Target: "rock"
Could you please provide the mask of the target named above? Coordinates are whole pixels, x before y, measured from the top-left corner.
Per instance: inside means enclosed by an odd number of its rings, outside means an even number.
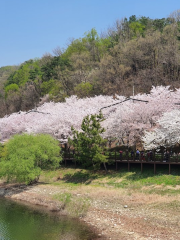
[[[129,206],[125,205],[124,204],[124,208],[127,208]]]
[[[9,196],[13,195],[13,192],[10,190],[6,190],[8,191],[4,191],[4,195]]]
[[[0,190],[0,196],[4,196],[5,194],[5,189],[3,188],[1,189]]]

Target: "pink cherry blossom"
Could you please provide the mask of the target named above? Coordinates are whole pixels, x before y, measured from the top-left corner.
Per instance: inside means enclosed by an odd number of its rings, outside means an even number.
[[[116,100],[111,96],[98,96],[90,98],[79,99],[75,96],[72,96],[66,99],[66,102],[62,103],[56,103],[52,102],[46,103],[34,110],[27,112],[14,113],[8,116],[6,116],[0,119],[0,142],[10,138],[14,134],[18,133],[20,134],[24,132],[29,133],[48,133],[55,137],[62,142],[67,141],[67,137],[71,137],[71,125],[78,130],[80,130],[81,124],[84,117],[91,114],[97,114],[101,108],[105,119],[102,125],[106,130],[103,136],[110,139],[118,139],[123,144],[127,145],[127,144],[131,145],[138,141],[148,132],[150,133],[155,127],[158,128],[159,124],[158,120],[166,113],[170,112],[179,108],[180,107],[174,103],[180,103],[180,88],[173,91],[168,87],[158,86],[160,87],[153,87],[149,94],[139,94],[133,97],[138,100],[148,101],[148,103],[137,101],[129,100],[122,102],[127,97],[116,95]],[[123,102],[116,105],[112,104]]]

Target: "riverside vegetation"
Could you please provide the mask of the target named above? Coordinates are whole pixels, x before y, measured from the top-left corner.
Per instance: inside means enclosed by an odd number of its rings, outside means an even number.
[[[100,234],[103,239],[163,239],[178,239],[179,225],[177,225],[180,208],[180,200],[179,202],[180,190],[179,186],[180,180],[180,169],[173,169],[172,175],[167,175],[167,169],[162,167],[157,176],[153,174],[153,169],[148,169],[142,174],[135,166],[130,173],[121,168],[121,172],[116,172],[111,170],[107,173],[101,170],[95,172],[91,170],[77,169],[69,167],[54,172],[50,171],[44,171],[41,180],[47,182],[61,192],[53,194],[53,198],[58,199],[64,202],[68,212],[74,216],[75,213],[91,225],[97,228]],[[80,210],[80,215],[77,211]]]
[[[14,182],[12,181],[20,182],[24,182],[28,184],[35,182],[38,180],[42,169],[55,169],[58,167],[61,160],[59,142],[53,138],[49,135],[38,134],[38,135],[23,134],[21,135],[15,135],[5,144],[0,146],[0,178],[6,178],[6,182]]]
[[[26,201],[46,206],[52,211],[60,209],[60,214],[67,214],[73,217],[77,217],[84,221],[94,228],[99,235],[99,238],[106,239],[157,239],[178,239],[179,233],[179,222],[180,200],[179,202],[180,190],[179,186],[180,178],[178,168],[172,170],[172,175],[167,175],[167,169],[161,168],[157,175],[153,175],[153,169],[147,169],[142,173],[135,167],[128,173],[123,167],[119,173],[109,169],[108,174],[103,170],[95,171],[76,168],[70,166],[65,168],[63,167],[54,171],[48,170],[42,171],[38,184],[26,187],[25,189],[11,195],[12,198]]]

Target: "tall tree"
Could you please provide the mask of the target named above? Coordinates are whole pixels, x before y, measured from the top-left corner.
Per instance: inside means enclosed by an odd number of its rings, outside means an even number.
[[[106,129],[102,128],[100,123],[103,121],[103,117],[102,113],[99,113],[101,114],[88,116],[83,119],[81,127],[81,131],[77,131],[72,126],[72,131],[73,135],[72,139],[73,140],[69,139],[69,143],[74,147],[75,151],[75,156],[77,160],[81,162],[84,166],[89,166],[93,165],[94,168],[99,168],[102,163],[103,163],[106,170],[107,171],[105,163],[107,162],[107,158],[103,153],[105,148],[106,142],[107,141],[103,139],[101,135],[105,130]]]

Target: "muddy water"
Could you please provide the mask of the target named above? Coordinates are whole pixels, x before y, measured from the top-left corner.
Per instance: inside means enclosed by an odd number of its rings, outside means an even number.
[[[83,224],[76,220],[70,219],[66,217],[62,216],[58,216],[57,214],[53,213],[50,214],[42,208],[32,207],[27,206],[1,198],[0,199],[0,240],[50,240],[48,239],[57,240],[82,240],[80,239],[87,240],[93,239],[96,237],[87,226]]]

